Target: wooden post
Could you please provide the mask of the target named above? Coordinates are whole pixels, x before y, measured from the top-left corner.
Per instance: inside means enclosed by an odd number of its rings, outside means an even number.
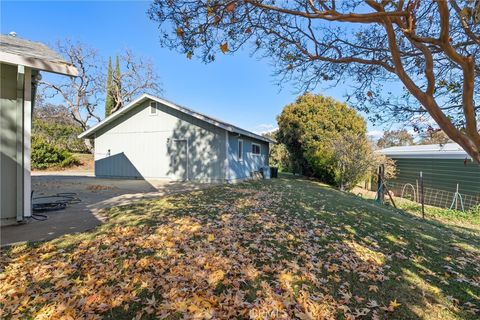
[[[394,201],[393,196],[392,196],[390,191],[386,185],[385,183],[384,187],[394,207],[397,208],[397,207]]]
[[[420,198],[419,187],[418,179],[416,179],[416,197],[415,201],[418,203],[420,202]]]
[[[422,219],[425,219],[424,199],[424,187],[423,172],[420,172],[420,197],[421,203],[422,215]]]
[[[381,164],[379,167],[377,181],[377,198],[379,202],[379,203],[384,204],[384,186],[383,188],[384,180],[384,164]]]

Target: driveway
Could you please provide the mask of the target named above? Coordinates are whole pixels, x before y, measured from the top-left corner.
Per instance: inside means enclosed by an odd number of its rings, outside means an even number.
[[[186,182],[176,182],[160,180],[132,180],[95,178],[90,172],[62,172],[41,172],[32,174],[32,188],[35,197],[53,195],[60,193],[76,193],[76,197],[80,198],[81,202],[69,205],[63,210],[46,212],[47,220],[43,221],[28,219],[26,223],[2,227],[0,230],[1,246],[28,241],[39,241],[52,239],[65,234],[87,231],[101,224],[103,219],[100,213],[102,209],[114,206],[127,204],[138,200],[158,197],[168,194],[185,192],[208,187],[212,184],[202,184]]]

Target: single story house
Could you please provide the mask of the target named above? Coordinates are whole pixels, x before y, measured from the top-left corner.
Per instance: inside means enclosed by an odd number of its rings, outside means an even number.
[[[267,138],[205,115],[158,97],[144,94],[124,108],[109,116],[99,123],[81,134],[78,138],[94,139],[95,151],[95,176],[113,178],[156,179],[167,179],[179,181],[232,182],[248,178],[263,170],[268,173],[269,144],[275,142]]]
[[[0,88],[0,205],[0,224],[4,225],[22,221],[26,218],[31,216],[31,201],[30,154],[32,110],[34,105],[36,84],[40,76],[38,72],[43,71],[72,76],[77,76],[77,70],[44,44],[19,38],[13,33],[9,35],[0,35],[0,73],[1,77]]]
[[[422,173],[424,179],[425,195],[425,203],[441,207],[450,207],[453,201],[458,184],[458,191],[462,196],[466,208],[480,204],[480,166],[472,160],[470,156],[456,143],[422,145],[392,147],[376,151],[390,157],[396,162],[397,174],[394,180],[388,182],[395,194],[401,196],[402,194],[412,196],[414,190],[417,197],[419,193],[418,188],[420,172]]]

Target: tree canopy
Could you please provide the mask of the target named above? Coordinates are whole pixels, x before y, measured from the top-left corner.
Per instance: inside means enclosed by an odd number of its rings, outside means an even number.
[[[113,106],[111,112],[111,114],[121,109],[135,98],[141,94],[146,93],[154,95],[161,95],[163,91],[162,90],[159,75],[156,73],[154,65],[151,60],[144,57],[135,55],[132,50],[127,49],[120,55],[116,55],[115,70],[113,71],[112,88],[112,94]]]
[[[389,130],[384,132],[382,137],[377,141],[377,146],[380,148],[386,148],[396,146],[406,146],[414,144],[414,136],[404,129],[400,130]]]
[[[335,173],[335,183],[339,188],[341,190],[351,190],[374,169],[376,169],[376,158],[364,134],[352,135],[344,134],[330,141],[333,158],[336,168]]]
[[[421,135],[421,140],[420,138],[419,144],[445,144],[449,142],[450,142],[450,140],[448,136],[441,130],[437,129],[431,129],[424,132]]]
[[[276,143],[270,145],[269,150],[269,165],[273,167],[277,167],[279,171],[288,172],[292,172],[292,167],[291,165],[292,161],[291,156],[286,147],[283,143]],[[261,135],[278,142],[278,129],[271,132],[265,133]]]
[[[114,108],[114,103],[112,94],[113,86],[113,82],[112,63],[111,58],[110,56],[109,60],[107,72],[106,92],[105,103],[105,117],[108,117],[112,112],[113,106]]]
[[[353,88],[350,97],[352,104],[369,115],[370,119],[376,121],[403,121],[418,126],[418,120],[428,114],[450,138],[461,145],[476,161],[480,163],[480,135],[478,129],[478,97],[480,66],[478,62],[480,38],[480,2],[465,0],[425,1],[416,0],[378,1],[373,0],[325,1],[295,0],[289,1],[261,0],[230,0],[174,1],[155,0],[149,11],[150,18],[159,24],[161,44],[185,54],[188,59],[197,56],[205,62],[214,61],[217,53],[233,53],[248,45],[255,53],[272,61],[280,81],[295,80],[302,89],[311,89],[320,83],[348,80],[348,85]]]
[[[279,130],[277,134],[278,141],[285,144],[294,162],[293,165],[297,172],[322,179],[326,183],[334,184],[339,181],[336,179],[337,169],[334,159],[333,147],[331,142],[344,135],[351,136],[361,136],[366,141],[366,125],[364,120],[356,111],[345,104],[328,97],[308,93],[301,96],[293,103],[285,107],[278,119]]]

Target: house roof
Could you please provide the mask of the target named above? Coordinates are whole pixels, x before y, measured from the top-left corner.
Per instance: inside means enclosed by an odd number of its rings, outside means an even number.
[[[181,106],[170,101],[147,94],[144,94],[137,99],[131,102],[130,104],[109,116],[91,128],[87,130],[78,136],[80,138],[93,138],[94,133],[116,119],[127,113],[134,108],[140,105],[145,101],[152,100],[162,104],[170,108],[181,112],[208,123],[221,128],[229,132],[236,133],[256,139],[269,143],[276,143],[275,141],[228,123],[214,118],[185,107]]]
[[[406,146],[391,147],[375,151],[378,153],[380,153],[392,158],[415,158],[448,159],[470,159],[471,157],[456,143],[447,143],[442,145],[438,144]]]
[[[44,44],[43,43],[31,41],[14,36],[1,34],[0,37],[0,61],[4,63],[18,65],[23,65],[31,68],[66,75],[75,76],[79,75],[77,69],[71,64],[67,62],[57,53]]]

